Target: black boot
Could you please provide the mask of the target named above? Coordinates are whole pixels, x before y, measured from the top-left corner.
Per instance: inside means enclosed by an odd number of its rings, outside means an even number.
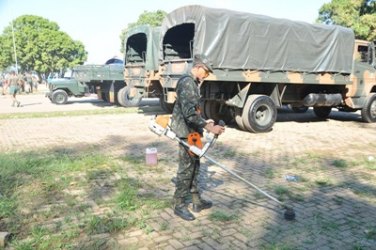
[[[204,209],[208,209],[212,207],[212,202],[210,201],[205,200],[200,197],[199,194],[192,193],[192,200],[193,204],[192,208],[193,212],[197,213]]]
[[[176,215],[183,219],[188,221],[192,221],[196,219],[195,218],[193,214],[189,211],[187,205],[185,204],[178,204],[180,205],[175,205],[174,211],[175,215]]]

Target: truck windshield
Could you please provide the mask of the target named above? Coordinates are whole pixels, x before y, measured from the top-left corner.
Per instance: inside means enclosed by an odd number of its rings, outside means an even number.
[[[73,78],[73,74],[74,74],[72,70],[67,70],[64,74],[64,78]]]

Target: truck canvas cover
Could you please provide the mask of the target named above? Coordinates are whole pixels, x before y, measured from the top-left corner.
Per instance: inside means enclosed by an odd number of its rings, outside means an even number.
[[[145,70],[157,70],[159,65],[158,64],[158,53],[160,33],[160,27],[152,27],[148,25],[141,25],[133,28],[128,31],[126,35],[124,43],[126,47],[125,49],[126,53],[126,64],[127,62],[127,58],[131,60],[131,57],[139,57],[141,63],[143,60],[142,56],[145,56]],[[139,40],[141,34],[145,35],[146,39],[146,49],[144,46],[143,41]]]
[[[74,67],[75,74],[75,78],[79,81],[85,82],[96,81],[108,81],[113,80],[117,81],[120,80],[120,81],[124,79],[123,73],[124,69],[124,65],[120,64],[111,64],[107,65],[81,65]]]
[[[193,54],[205,54],[213,63],[214,68],[236,70],[242,69],[276,71],[317,72],[329,72],[350,74],[352,67],[352,59],[354,44],[354,32],[350,29],[333,25],[310,24],[304,22],[273,18],[266,16],[221,9],[209,8],[195,5],[179,8],[168,14],[165,18],[161,27],[160,60],[163,60],[163,38],[170,28],[184,24],[190,23],[195,25],[193,45]]]

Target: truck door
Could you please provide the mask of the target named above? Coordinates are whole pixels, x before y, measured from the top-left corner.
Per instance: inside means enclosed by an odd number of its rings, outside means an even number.
[[[351,97],[352,101],[352,104],[348,103],[349,107],[358,108],[362,107],[366,98],[371,91],[376,82],[375,58],[374,49],[374,44],[366,41],[357,40],[355,44],[354,53],[354,64],[352,78],[352,84],[347,86],[348,88],[347,97]]]

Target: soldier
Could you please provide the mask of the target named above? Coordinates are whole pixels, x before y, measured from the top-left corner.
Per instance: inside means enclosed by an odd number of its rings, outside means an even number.
[[[224,126],[214,125],[214,120],[205,120],[201,115],[199,107],[200,100],[199,85],[212,71],[211,65],[207,58],[203,55],[196,55],[194,59],[192,68],[190,74],[182,76],[178,81],[176,91],[177,95],[172,117],[172,129],[179,138],[186,141],[189,134],[195,132],[202,134],[204,128],[210,132],[218,135],[224,132]],[[200,196],[200,192],[198,184],[198,179],[200,163],[199,157],[190,154],[187,148],[179,144],[179,164],[176,181],[176,188],[174,196],[174,213],[178,216],[185,220],[195,220],[194,216],[188,209],[188,205],[186,201],[189,195],[192,194],[193,212],[199,212],[203,209],[207,209],[212,206],[212,202],[204,200]]]
[[[25,75],[25,79],[28,85],[29,89],[28,93],[29,91],[29,93],[33,93],[33,83],[32,76],[30,72],[26,72]]]
[[[19,90],[19,78],[16,74],[15,71],[12,71],[10,76],[9,79],[9,91],[12,96],[13,101],[11,106],[14,107],[15,105],[18,107],[20,107],[20,103],[17,99],[16,97],[17,93]]]

